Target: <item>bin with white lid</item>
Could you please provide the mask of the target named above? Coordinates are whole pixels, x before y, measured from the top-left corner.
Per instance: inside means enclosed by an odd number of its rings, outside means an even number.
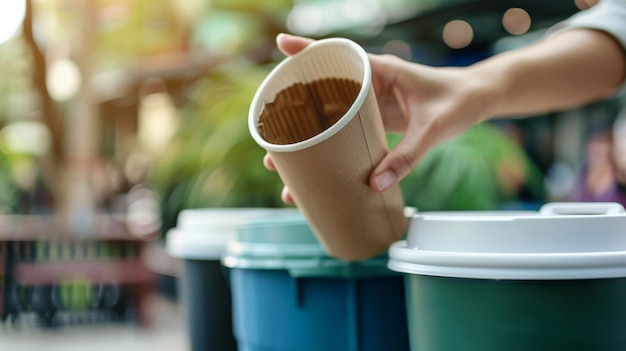
[[[299,213],[297,209],[261,208],[209,208],[205,209],[185,209],[179,214],[176,227],[168,231],[166,246],[169,255],[181,259],[183,263],[183,271],[179,283],[189,331],[191,351],[208,350],[235,351],[237,347],[232,330],[231,292],[228,282],[228,272],[221,264],[220,260],[228,243],[233,239],[238,225],[254,218],[268,218]]]
[[[330,257],[316,239],[304,216],[300,214],[278,218],[253,220],[239,227],[235,238],[229,245],[223,257],[223,264],[230,268],[234,330],[240,351],[408,351],[409,347],[407,330],[403,275],[387,269],[387,256],[383,255],[366,260],[356,261],[344,261]]]
[[[406,240],[394,243],[389,251],[389,269],[405,273],[407,288],[407,310],[412,351],[493,350],[589,350],[600,351],[626,350],[626,213],[619,203],[552,203],[543,206],[539,212],[460,212],[418,213],[411,218]]]

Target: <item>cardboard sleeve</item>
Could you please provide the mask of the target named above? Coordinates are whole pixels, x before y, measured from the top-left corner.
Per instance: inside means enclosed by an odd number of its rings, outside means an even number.
[[[337,133],[328,139],[309,148],[293,152],[269,152],[272,159],[282,180],[288,187],[298,208],[303,212],[321,244],[331,256],[347,260],[359,260],[373,257],[386,251],[391,243],[401,238],[406,228],[406,218],[403,213],[404,203],[399,187],[395,186],[382,193],[375,192],[368,186],[368,178],[375,165],[382,159],[387,152],[386,141],[375,97],[371,96],[366,101],[355,117]],[[373,95],[371,88],[369,94]]]
[[[374,192],[368,185],[369,176],[373,169],[388,152],[387,143],[380,113],[372,86],[369,60],[363,48],[346,39],[332,38],[318,41],[310,45],[299,53],[284,60],[268,76],[258,90],[252,102],[249,115],[249,129],[255,141],[269,153],[283,182],[288,186],[298,208],[303,212],[320,243],[332,257],[347,260],[362,260],[384,253],[393,242],[401,238],[405,233],[407,220],[404,214],[404,203],[398,184],[382,193]],[[349,79],[360,83],[360,89],[356,98],[351,104],[349,110],[333,125],[303,141],[279,145],[264,139],[260,130],[259,119],[265,105],[272,102],[282,90],[297,83],[306,83],[325,78]],[[287,126],[300,121],[296,113],[281,115],[281,124]],[[341,92],[327,92],[326,96],[335,96]],[[301,129],[310,130],[308,124]],[[274,135],[277,141],[281,135]]]

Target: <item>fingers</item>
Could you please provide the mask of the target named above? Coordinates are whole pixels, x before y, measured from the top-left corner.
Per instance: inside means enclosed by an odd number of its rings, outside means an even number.
[[[281,199],[284,203],[289,204],[293,204],[294,202],[294,201],[287,187],[285,186],[284,186],[281,192]]]
[[[375,169],[370,176],[369,185],[374,191],[383,192],[398,182],[409,174],[417,163],[418,160],[417,156],[394,149],[387,154],[387,155]]]
[[[405,91],[411,91],[415,89],[413,80],[410,82],[408,88],[401,88],[402,85],[406,84],[408,67],[404,61],[396,57],[389,55],[382,55],[384,56],[369,54],[372,71],[372,82],[383,121],[386,132],[400,133],[404,134],[408,126],[410,120],[407,115],[408,107],[405,101]]]
[[[277,47],[278,47],[280,51],[289,56],[296,54],[307,46],[314,41],[313,39],[302,37],[281,33],[276,38]]]
[[[276,168],[272,160],[271,159],[270,155],[266,153],[263,159],[263,163],[266,168],[275,172]]]
[[[370,175],[369,184],[374,191],[382,192],[397,183],[409,174],[429,148],[434,145],[434,126],[432,116],[432,101],[425,98],[433,99],[425,94],[436,88],[428,85],[421,79],[424,74],[422,67],[390,55],[370,55],[373,75],[373,82],[386,132],[403,132],[404,136],[398,145],[385,156]]]
[[[284,186],[281,192],[281,200],[287,204],[292,204],[295,202],[294,201],[287,187],[285,186]],[[276,168],[268,153],[266,154],[263,159],[263,163],[266,168],[273,171],[276,171]]]
[[[415,167],[428,149],[428,145],[429,140],[425,137],[427,134],[420,131],[408,131],[399,144],[384,157],[371,173],[369,181],[370,186],[374,191],[381,192],[387,189],[397,183],[409,174]]]

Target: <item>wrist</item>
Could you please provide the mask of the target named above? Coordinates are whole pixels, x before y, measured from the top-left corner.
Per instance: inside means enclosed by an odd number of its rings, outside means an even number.
[[[466,86],[468,96],[473,100],[476,105],[477,123],[483,122],[498,117],[500,117],[506,103],[506,95],[507,89],[506,84],[505,75],[482,65],[474,65],[464,68],[464,74],[463,81]]]

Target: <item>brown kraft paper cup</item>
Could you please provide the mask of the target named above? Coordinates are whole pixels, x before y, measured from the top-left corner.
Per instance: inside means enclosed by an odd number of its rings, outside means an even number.
[[[402,237],[406,228],[407,220],[404,214],[404,203],[398,184],[382,193],[375,192],[368,185],[369,176],[373,169],[388,152],[387,143],[380,113],[372,86],[369,60],[364,50],[352,41],[340,37],[314,42],[299,53],[284,60],[272,71],[261,85],[253,99],[249,113],[249,129],[254,140],[269,153],[281,179],[288,187],[297,207],[303,212],[319,241],[331,256],[346,260],[358,260],[370,258],[386,251],[390,244]],[[266,104],[271,103],[281,91],[297,83],[307,83],[328,78],[349,79],[358,82],[361,86],[357,96],[347,112],[333,125],[308,139],[289,144],[274,144],[265,140],[259,128],[259,118]],[[297,116],[291,116],[290,124],[299,123]]]

